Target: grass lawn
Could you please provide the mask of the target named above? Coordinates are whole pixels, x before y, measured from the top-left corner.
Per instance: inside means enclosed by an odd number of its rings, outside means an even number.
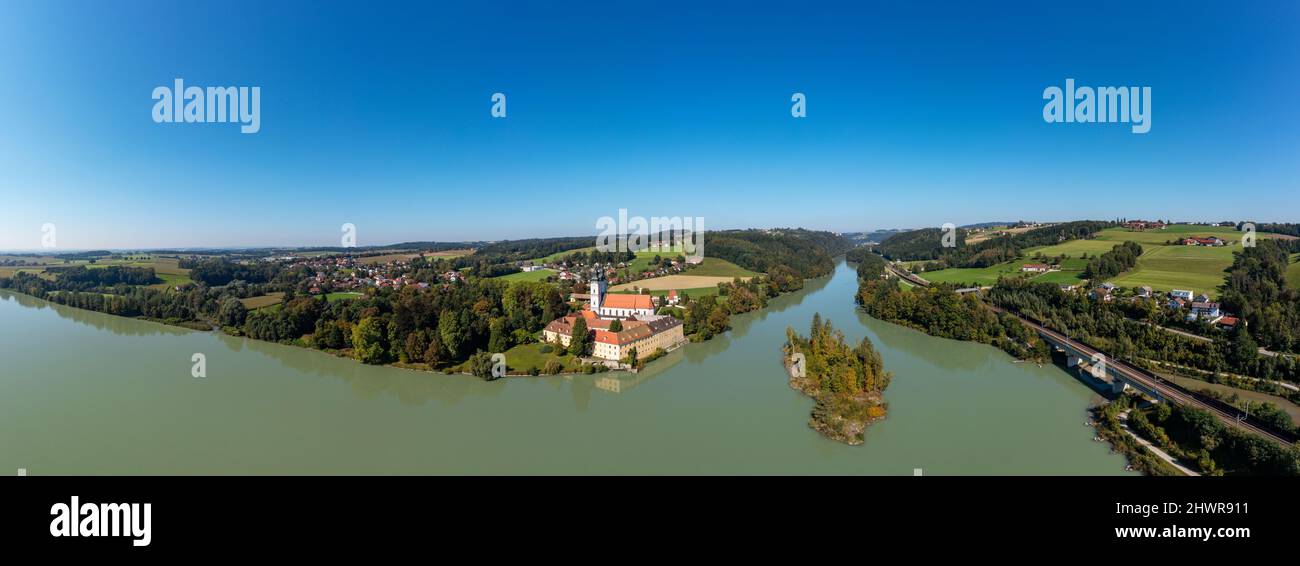
[[[275,292],[265,295],[239,299],[248,310],[253,310],[279,304],[283,300],[284,292]]]
[[[1300,289],[1300,254],[1294,254],[1291,258],[1292,263],[1289,266],[1286,273],[1287,279],[1291,287]]]
[[[528,373],[530,369],[535,368],[542,371],[547,361],[554,359],[559,361],[563,366],[566,372],[575,370],[580,365],[573,356],[561,352],[556,345],[552,345],[553,351],[549,353],[544,353],[540,350],[544,344],[536,342],[516,346],[504,352],[508,373],[514,374],[523,373]],[[468,371],[464,364],[451,369],[455,371]]]
[[[541,281],[558,273],[550,269],[541,269],[530,272],[519,272],[497,277],[495,279],[503,281],[512,282],[524,281],[531,282]]]
[[[355,292],[332,292],[325,295],[327,302],[333,302],[350,299],[355,299],[364,296],[363,293]]]

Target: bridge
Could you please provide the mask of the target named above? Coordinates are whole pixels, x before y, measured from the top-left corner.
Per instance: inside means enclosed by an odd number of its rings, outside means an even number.
[[[1240,410],[1225,402],[1193,392],[1149,372],[1114,359],[1084,343],[1065,336],[1017,313],[992,305],[986,305],[996,313],[1008,313],[1033,330],[1056,349],[1067,354],[1067,365],[1071,367],[1089,366],[1095,376],[1109,382],[1113,393],[1120,393],[1127,388],[1131,388],[1159,402],[1167,402],[1194,407],[1208,412],[1228,426],[1236,427],[1274,441],[1285,446],[1291,446],[1298,440],[1294,435],[1286,434],[1273,430],[1253,416],[1243,414]],[[900,277],[922,287],[928,287],[931,283],[889,262],[889,269]]]

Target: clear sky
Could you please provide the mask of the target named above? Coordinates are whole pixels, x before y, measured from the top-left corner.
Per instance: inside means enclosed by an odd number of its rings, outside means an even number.
[[[448,241],[595,234],[596,219],[626,208],[631,215],[703,217],[709,229],[790,226],[846,231],[1002,220],[1139,217],[1300,221],[1300,111],[1300,2],[1009,2],[992,8],[973,2],[537,2],[468,2],[431,6],[309,2],[78,2],[18,0],[0,6],[0,249],[38,248],[44,222],[55,223],[60,248],[288,245],[338,245],[342,223],[356,224],[359,245],[416,240]],[[1071,78],[1082,86],[1151,86],[1152,131],[1139,136],[1122,124],[1049,124],[1043,121],[1043,89]],[[245,135],[233,124],[155,124],[152,90],[179,78],[194,86],[260,86],[261,131]],[[507,118],[491,118],[491,94],[507,94]],[[790,117],[793,92],[807,94],[807,118]]]

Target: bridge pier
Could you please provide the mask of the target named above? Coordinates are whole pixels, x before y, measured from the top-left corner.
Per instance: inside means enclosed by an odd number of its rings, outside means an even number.
[[[1078,367],[1083,361],[1082,357],[1075,355],[1071,354],[1067,356],[1067,367],[1074,368]]]
[[[1129,386],[1123,380],[1116,378],[1111,378],[1111,392],[1117,395],[1122,394]]]

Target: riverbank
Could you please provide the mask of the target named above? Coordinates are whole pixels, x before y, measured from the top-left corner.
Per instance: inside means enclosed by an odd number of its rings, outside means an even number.
[[[487,381],[466,375],[429,376],[426,372],[366,364],[276,343],[184,329],[69,307],[0,291],[0,356],[6,363],[0,398],[0,469],[27,468],[32,475],[425,474],[909,475],[919,467],[927,475],[1125,475],[1123,458],[1091,439],[1094,431],[1080,425],[1094,394],[1061,370],[1018,363],[995,349],[933,337],[866,317],[851,306],[856,283],[852,270],[842,264],[833,275],[808,281],[805,289],[772,299],[764,310],[733,316],[731,331],[671,353],[637,373],[613,372]],[[869,336],[895,378],[884,395],[889,417],[871,424],[860,447],[829,440],[806,425],[813,402],[789,387],[786,374],[776,359],[788,326],[804,329],[817,311],[835,320],[851,345]],[[192,378],[192,354],[206,354],[207,378]]]

